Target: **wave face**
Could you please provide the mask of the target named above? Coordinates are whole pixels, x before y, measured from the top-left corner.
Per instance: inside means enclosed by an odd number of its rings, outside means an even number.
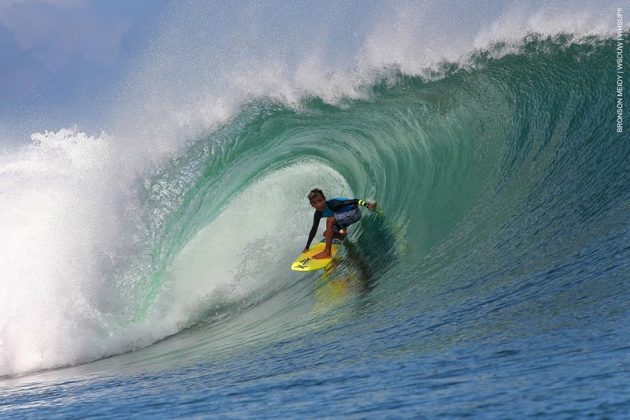
[[[120,367],[164,370],[200,365],[214,380],[207,392],[217,413],[241,409],[270,414],[254,398],[260,387],[334,390],[334,382],[354,378],[353,387],[335,401],[336,413],[402,413],[430,402],[427,414],[483,413],[500,415],[518,397],[532,413],[626,412],[628,403],[613,404],[629,391],[620,365],[627,367],[630,237],[630,143],[627,135],[616,133],[612,64],[616,43],[612,38],[575,39],[562,35],[554,37],[529,36],[514,48],[499,44],[474,54],[466,64],[445,63],[424,77],[409,76],[393,68],[362,88],[364,98],[344,99],[333,105],[313,95],[290,107],[270,97],[252,100],[218,129],[197,139],[131,187],[117,178],[138,179],[114,165],[117,150],[103,139],[85,138],[77,132],[49,133],[28,149],[2,159],[7,204],[2,237],[30,245],[8,252],[4,272],[12,280],[3,284],[0,374],[9,375],[85,362],[159,343],[139,351],[92,363],[92,370],[114,372]],[[330,195],[377,199],[383,214],[368,214],[351,229],[350,243],[339,266],[324,275],[291,273],[287,268],[304,244],[313,212],[304,196],[314,186]],[[330,394],[312,394],[312,400],[288,395],[279,412],[330,415]],[[17,211],[15,205],[34,190],[39,198],[36,216]],[[43,196],[35,160],[57,172]],[[219,391],[229,383],[245,396],[241,406]],[[168,379],[174,383],[201,379],[184,368]],[[358,394],[378,392],[383,401],[357,403]],[[274,371],[275,377],[249,386],[247,380]],[[64,250],[63,260],[48,247],[54,242]],[[133,379],[111,379],[120,383],[145,380],[141,373]],[[103,178],[109,187],[95,195]],[[67,161],[92,163],[68,168]],[[181,414],[197,413],[191,404]]]

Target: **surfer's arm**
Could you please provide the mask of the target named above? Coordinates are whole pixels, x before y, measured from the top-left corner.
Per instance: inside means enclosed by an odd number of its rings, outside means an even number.
[[[320,211],[315,211],[313,219],[313,223],[304,251],[307,251],[309,248],[311,243],[317,232],[318,227],[322,216]]]
[[[341,200],[333,200],[329,201],[329,205],[332,210],[335,211],[348,205],[357,205],[365,207],[371,210],[376,208],[377,203],[372,201],[367,201],[360,199],[355,199],[339,201]]]

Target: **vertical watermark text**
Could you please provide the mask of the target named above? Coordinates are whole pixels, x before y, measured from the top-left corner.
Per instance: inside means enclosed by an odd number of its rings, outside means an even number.
[[[623,123],[623,87],[624,81],[623,62],[624,58],[623,49],[623,8],[617,8],[616,13],[616,42],[616,90],[615,100],[616,106],[616,129],[617,133],[623,133],[624,124]]]

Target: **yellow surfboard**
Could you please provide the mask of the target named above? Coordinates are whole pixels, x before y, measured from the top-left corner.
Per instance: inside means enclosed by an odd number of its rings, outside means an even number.
[[[292,264],[291,269],[295,271],[311,271],[323,269],[331,262],[332,258],[323,259],[314,259],[313,256],[323,251],[325,247],[325,242],[319,242],[307,251],[300,254]],[[331,249],[332,257],[337,253],[341,245],[340,241],[334,240]]]

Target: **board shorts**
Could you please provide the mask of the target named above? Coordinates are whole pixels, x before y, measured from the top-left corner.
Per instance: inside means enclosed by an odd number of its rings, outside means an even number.
[[[344,229],[353,224],[359,221],[361,217],[361,212],[358,206],[354,206],[354,208],[346,212],[334,213],[335,223],[333,227],[333,232],[338,233],[340,229]]]

